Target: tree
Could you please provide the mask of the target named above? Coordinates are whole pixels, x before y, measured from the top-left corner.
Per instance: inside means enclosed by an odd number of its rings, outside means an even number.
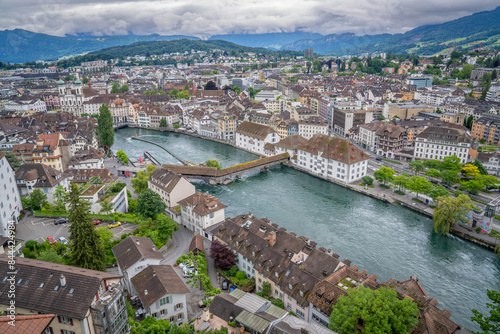
[[[21,166],[21,164],[15,155],[11,152],[5,152],[5,155],[8,161],[13,169],[16,170]]]
[[[260,297],[267,298],[269,298],[271,294],[272,290],[271,289],[271,284],[268,282],[263,282],[261,287],[261,291],[256,294],[260,296]]]
[[[456,183],[458,179],[458,170],[444,170],[441,174],[441,181],[450,186]]]
[[[121,93],[125,93],[125,92],[129,91],[129,87],[128,86],[124,84],[124,86],[123,84],[120,90]]]
[[[363,182],[365,185],[370,186],[372,185],[374,180],[373,179],[373,178],[369,176],[366,176],[362,177]]]
[[[429,190],[429,195],[433,200],[435,203],[437,199],[439,197],[447,197],[450,195],[449,191],[447,191],[445,187],[441,185],[435,185],[437,186],[432,186]]]
[[[114,236],[114,234],[108,227],[104,226],[100,226],[96,228],[95,229],[102,244],[105,245],[109,243],[110,243]]]
[[[98,125],[97,129],[99,138],[101,143],[104,147],[104,151],[109,155],[109,151],[110,147],[114,144],[114,135],[113,120],[109,109],[107,105],[103,104],[98,111],[100,111],[98,119]]]
[[[479,159],[475,159],[473,163],[473,165],[477,167],[480,174],[483,175],[488,175],[488,173],[486,169]]]
[[[431,168],[426,171],[425,175],[434,178],[439,178],[441,177],[441,173],[436,169],[435,168]]]
[[[178,96],[179,90],[175,88],[171,90],[168,95],[169,95],[170,98],[176,100],[174,99],[178,99]]]
[[[190,95],[188,91],[187,90],[183,90],[179,92],[177,96],[178,96],[179,99],[183,99],[188,100],[190,99]]]
[[[417,315],[420,313],[417,304],[408,298],[399,299],[396,291],[385,287],[376,290],[372,290],[361,286],[357,289],[351,289],[347,296],[340,296],[336,304],[332,307],[329,328],[339,333],[350,334],[359,333],[358,325],[363,326],[363,333],[369,334],[374,333],[409,333],[411,328],[415,328],[418,323]]]
[[[31,192],[31,193],[29,197],[30,199],[30,203],[33,210],[41,210],[44,205],[47,201],[47,195],[43,193],[40,189],[36,189]]]
[[[159,127],[162,128],[167,128],[167,122],[165,118],[163,118],[160,120]]]
[[[211,160],[207,160],[205,163],[207,167],[214,167],[220,170],[222,167],[222,165],[215,159],[209,159]]]
[[[443,169],[443,164],[441,161],[433,159],[434,160],[425,160],[423,163],[426,168],[431,169],[435,169],[439,171]]]
[[[110,93],[113,94],[117,94],[121,92],[120,86],[119,83],[116,82],[112,84],[112,88]]]
[[[138,198],[137,203],[136,214],[143,217],[148,218],[155,218],[159,213],[164,213],[166,206],[165,202],[162,199],[158,194],[150,189],[147,189],[141,193]]]
[[[474,178],[480,174],[478,167],[472,164],[465,164],[467,165],[463,166],[461,171],[464,176],[466,177],[470,177]]]
[[[89,216],[90,203],[80,198],[81,190],[79,186],[75,184],[71,184],[68,196],[69,208],[69,222],[71,223],[69,227],[70,234],[69,239],[72,245],[71,252],[71,257],[75,265],[84,268],[96,270],[105,270],[106,266],[106,259],[103,246],[98,234],[96,232]]]
[[[407,188],[407,184],[409,179],[407,175],[398,175],[400,176],[395,176],[392,181],[393,184],[398,187],[398,190],[401,191],[406,188]]]
[[[453,170],[460,171],[461,167],[462,167],[462,163],[460,161],[460,157],[459,159],[456,155],[452,155],[452,156],[445,157],[443,160],[443,168],[446,170]]]
[[[473,207],[471,199],[466,194],[461,194],[457,197],[438,197],[436,207],[433,212],[434,227],[435,233],[442,233],[448,236],[450,228],[457,222],[462,222],[464,223],[468,221],[467,214]]]
[[[213,240],[210,249],[210,257],[215,260],[215,264],[223,270],[228,270],[235,265],[236,261],[236,256],[231,249],[221,243],[217,240]]]
[[[419,176],[414,176],[410,177],[407,184],[407,188],[411,191],[415,192],[418,198],[418,194],[427,192],[431,186],[431,184],[425,177]]]
[[[157,166],[153,165],[148,165],[145,171],[139,171],[137,174],[136,178],[132,178],[131,180],[131,184],[136,194],[139,194],[146,190],[148,187],[147,181]]]
[[[54,194],[54,203],[56,206],[56,210],[60,212],[64,212],[66,211],[67,193],[63,186],[62,187],[61,185],[56,187]]]
[[[173,233],[179,229],[179,228],[178,224],[169,217],[163,214],[159,214],[156,218],[157,222],[157,226],[156,227],[158,232],[158,236],[163,243],[165,243],[172,237]]]
[[[87,84],[89,82],[89,78],[88,77],[84,77],[82,80],[82,84]]]
[[[114,212],[114,204],[106,199],[100,202],[101,206],[101,208],[99,212],[105,214],[109,214],[113,212]]]
[[[420,160],[415,160],[409,163],[409,168],[414,172],[415,176],[416,174],[421,172],[424,171],[425,167],[422,161]]]
[[[121,163],[128,164],[129,160],[128,156],[126,154],[123,150],[118,150],[116,154],[116,156],[123,162]]]
[[[475,309],[472,310],[474,316],[470,317],[472,321],[478,323],[482,331],[477,332],[473,331],[474,334],[500,333],[500,292],[493,290],[487,290],[487,295],[491,302],[486,304],[489,311],[489,316],[485,316]]]
[[[378,170],[374,172],[374,176],[377,181],[382,184],[386,185],[386,183],[391,182],[394,176],[395,172],[389,167],[383,166]]]

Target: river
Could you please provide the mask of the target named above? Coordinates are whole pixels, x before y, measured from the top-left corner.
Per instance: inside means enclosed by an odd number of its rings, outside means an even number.
[[[197,183],[197,187],[214,195],[227,205],[226,218],[251,212],[258,217],[266,217],[288,230],[312,239],[325,248],[330,248],[343,259],[347,258],[355,265],[377,276],[380,283],[392,277],[402,281],[413,275],[417,275],[426,293],[439,301],[438,308],[451,310],[452,320],[473,330],[479,330],[478,326],[470,320],[473,307],[486,314],[487,289],[500,290],[500,258],[494,255],[491,251],[454,236],[446,237],[434,233],[431,219],[408,209],[383,202],[284,166],[274,166],[269,172],[251,175],[226,186],[210,186],[204,183]],[[225,167],[253,160],[256,156],[230,146],[180,134],[165,133],[149,130],[128,128],[116,131],[113,152],[122,149],[134,161],[146,150],[162,163],[179,164],[175,159],[155,145],[131,140],[130,136],[143,135],[147,139],[163,145],[179,156],[194,163],[198,163],[211,159],[217,159]]]

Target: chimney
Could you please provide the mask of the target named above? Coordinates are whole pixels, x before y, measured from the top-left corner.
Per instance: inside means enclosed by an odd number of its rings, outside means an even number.
[[[268,240],[270,248],[271,247],[273,247],[276,243],[276,232],[274,231],[270,231],[272,232],[269,232]]]
[[[202,316],[202,320],[205,322],[209,322],[210,320],[210,313],[208,308],[205,308],[203,311]]]
[[[136,239],[136,244],[139,245],[140,243],[139,239]]]
[[[63,287],[67,286],[66,285],[66,280],[64,275],[62,273],[60,276],[60,285]]]

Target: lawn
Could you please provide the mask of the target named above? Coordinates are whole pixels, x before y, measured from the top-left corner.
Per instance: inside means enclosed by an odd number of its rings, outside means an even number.
[[[136,215],[124,214],[109,215],[101,214],[88,214],[93,219],[119,221],[133,223],[137,224],[142,220],[135,216]],[[35,216],[40,217],[68,217],[70,213],[66,212],[62,212],[46,211],[35,210]]]
[[[390,159],[382,158],[383,161],[391,162],[392,163],[402,165],[402,163],[398,161],[392,160]]]

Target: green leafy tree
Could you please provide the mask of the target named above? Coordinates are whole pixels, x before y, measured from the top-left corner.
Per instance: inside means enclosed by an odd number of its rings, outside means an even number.
[[[488,175],[488,173],[486,169],[483,164],[482,164],[480,160],[476,159],[475,159],[473,163],[473,165],[477,167],[480,174],[483,175]]]
[[[401,191],[407,188],[407,185],[409,180],[408,176],[404,175],[398,175],[400,176],[395,176],[392,181],[393,185],[397,186],[399,191]]]
[[[160,214],[164,213],[166,205],[160,196],[155,192],[149,189],[147,189],[139,195],[137,203],[136,214],[146,218],[150,217],[153,218]]]
[[[176,100],[174,99],[178,99],[179,90],[175,88],[171,90],[168,95],[169,95],[170,98]]]
[[[122,85],[122,86],[120,90],[121,93],[125,93],[125,92],[129,91],[129,89],[128,85],[124,85],[126,84]]]
[[[88,84],[89,80],[89,78],[88,77],[84,77],[82,80],[82,84]]]
[[[147,181],[155,169],[157,167],[154,165],[148,165],[145,171],[139,171],[137,174],[136,178],[132,178],[131,181],[132,189],[133,187],[135,194],[139,194],[146,190],[148,187]]]
[[[120,86],[118,82],[116,82],[112,84],[111,94],[117,94],[121,92]]]
[[[99,138],[101,143],[104,147],[105,152],[109,155],[110,148],[114,143],[114,135],[113,120],[110,111],[107,105],[103,104],[98,111],[100,111],[98,119],[98,125],[97,129]]]
[[[121,161],[123,162],[121,163],[128,164],[129,160],[128,156],[126,154],[123,150],[118,150],[116,154],[116,155],[120,160]]]
[[[98,234],[100,240],[103,245],[110,243],[114,236],[113,232],[108,228],[105,226],[100,226],[95,229],[97,234]]]
[[[159,127],[162,128],[167,128],[167,122],[165,118],[163,118],[160,120]]]
[[[71,258],[76,265],[83,268],[98,270],[105,270],[106,266],[106,259],[103,246],[98,234],[96,232],[89,216],[90,203],[80,198],[81,190],[79,186],[75,184],[71,184],[68,196],[69,208],[69,218],[70,224],[69,228],[70,234],[69,239],[72,245],[71,250]]]
[[[205,162],[207,167],[212,167],[216,168],[220,170],[222,167],[222,165],[215,159],[210,159]]]
[[[409,163],[409,168],[414,172],[415,176],[416,174],[421,172],[424,171],[425,167],[422,161],[420,160],[415,160]]]
[[[30,203],[33,210],[41,210],[44,205],[47,201],[47,195],[44,193],[39,189],[34,189],[31,193],[29,197],[30,199]]]
[[[106,199],[100,202],[101,206],[101,208],[99,212],[105,214],[109,214],[113,212],[114,212],[114,204]]]
[[[370,186],[372,185],[374,180],[373,179],[373,178],[369,176],[366,176],[362,177],[362,180],[364,184]]]
[[[156,227],[158,232],[158,236],[163,243],[165,243],[172,237],[173,233],[179,229],[179,228],[178,224],[169,217],[163,214],[160,214],[156,216],[157,223]]]
[[[360,285],[359,289],[354,289],[349,292],[347,296],[340,296],[336,304],[332,307],[329,328],[339,333],[350,334],[359,333],[358,325],[362,324],[363,330],[362,332],[367,334],[384,333],[407,333],[418,324],[417,316],[419,313],[418,305],[408,298],[399,299],[396,291],[384,287],[373,291]]]
[[[445,157],[443,160],[443,168],[446,170],[453,170],[460,171],[462,167],[462,163],[460,161],[460,157],[459,159],[456,155],[452,155],[452,156]]]
[[[62,255],[58,254],[56,250],[53,248],[48,248],[50,249],[40,252],[40,253],[36,258],[39,260],[55,263],[65,264],[64,263],[64,259]]]
[[[421,193],[425,193],[430,189],[431,185],[431,184],[425,177],[419,176],[414,176],[410,177],[407,184],[407,188],[411,191],[416,193],[417,197]]]
[[[471,318],[472,321],[478,323],[482,331],[473,331],[473,334],[481,334],[500,333],[500,292],[493,290],[487,290],[487,295],[491,302],[486,304],[489,311],[489,315],[485,316],[475,309],[472,310],[473,314],[474,314]]]
[[[65,212],[66,210],[67,196],[68,194],[63,186],[62,187],[61,185],[56,187],[54,194],[54,203],[58,212]]]
[[[437,199],[439,197],[446,197],[450,196],[449,190],[448,192],[445,187],[441,185],[435,185],[437,186],[432,186],[429,190],[429,195],[433,200],[435,203]]]
[[[21,166],[21,164],[15,155],[11,152],[5,152],[5,155],[8,161],[13,169],[16,170]]]
[[[135,213],[137,206],[137,199],[133,199],[129,200],[129,213]]]
[[[393,169],[389,167],[383,166],[378,170],[374,172],[374,176],[377,181],[385,185],[393,180],[394,175],[395,173]]]
[[[177,95],[177,96],[180,100],[181,99],[189,100],[190,99],[190,95],[188,91],[187,90],[184,90],[180,91]]]
[[[425,175],[434,178],[440,178],[441,176],[441,174],[438,169],[432,168],[426,171]]]
[[[441,174],[441,181],[450,186],[456,183],[458,179],[458,175],[459,171],[457,170],[444,170]]]
[[[423,162],[424,166],[428,169],[435,169],[439,171],[443,170],[443,164],[441,161],[433,159],[434,160],[426,160]]]
[[[467,214],[473,207],[471,199],[466,194],[461,194],[457,197],[438,197],[436,207],[433,212],[434,227],[435,233],[442,233],[448,236],[450,228],[457,222],[461,222],[465,223],[468,221]]]

